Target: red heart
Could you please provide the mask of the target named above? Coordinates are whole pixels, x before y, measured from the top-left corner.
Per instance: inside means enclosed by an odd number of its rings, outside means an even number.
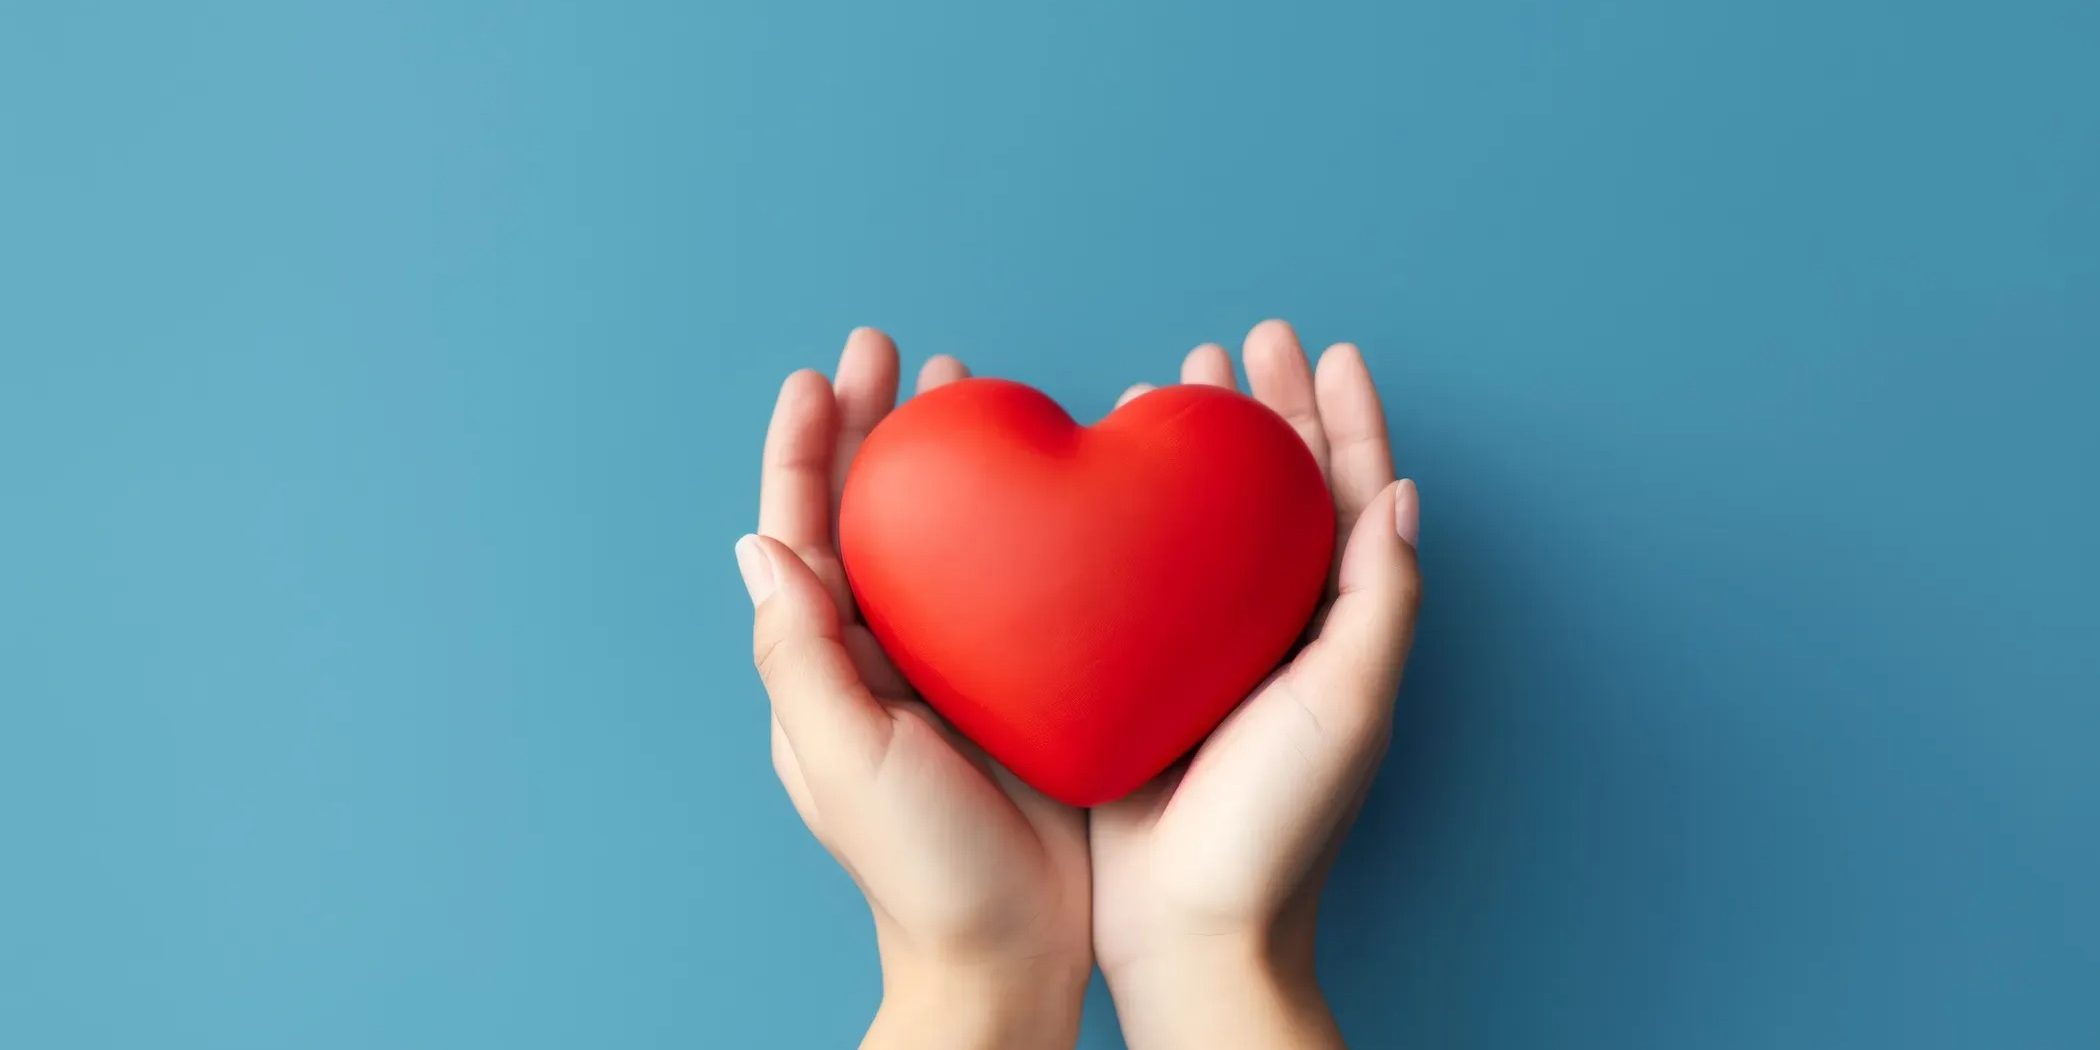
[[[841,507],[840,540],[849,581],[869,627],[904,675],[941,716],[1027,782],[1068,805],[1092,805],[1120,798],[1150,779],[1201,740],[1286,655],[1320,598],[1334,543],[1335,514],[1319,467],[1290,425],[1256,401],[1214,386],[1175,386],[1144,394],[1092,427],[1080,427],[1051,399],[1026,385],[971,378],[910,400],[870,433],[851,467]]]

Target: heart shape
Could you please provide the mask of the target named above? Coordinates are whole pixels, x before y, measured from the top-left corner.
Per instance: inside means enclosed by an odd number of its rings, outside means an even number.
[[[1095,805],[1127,795],[1195,746],[1285,656],[1319,602],[1334,546],[1335,515],[1320,468],[1291,426],[1259,402],[1222,388],[1190,384],[1143,394],[1092,427],[1081,427],[1044,393],[1010,381],[969,378],[914,398],[879,424],[863,443],[848,474],[840,513],[840,553],[866,623],[904,676],[939,714],[1023,780],[1067,805]]]

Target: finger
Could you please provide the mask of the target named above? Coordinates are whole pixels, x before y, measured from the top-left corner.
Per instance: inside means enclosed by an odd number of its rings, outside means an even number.
[[[831,472],[838,430],[838,407],[831,386],[821,373],[805,369],[790,375],[783,384],[768,431],[763,457],[758,532],[787,544],[816,573],[841,610],[853,610],[852,596],[831,533],[833,500]]]
[[[1255,397],[1287,420],[1306,443],[1324,473],[1328,465],[1328,448],[1325,434],[1321,426],[1312,373],[1295,332],[1282,320],[1269,320],[1256,325],[1244,341],[1243,356],[1251,391]]]
[[[1212,385],[1234,390],[1238,389],[1230,356],[1223,348],[1215,344],[1203,344],[1190,352],[1183,361],[1180,381],[1185,384]]]
[[[801,550],[816,549],[830,546],[831,468],[838,428],[838,409],[832,390],[822,373],[806,369],[795,372],[783,383],[766,437],[763,456],[758,532]]]
[[[1393,482],[1395,474],[1387,433],[1384,411],[1368,368],[1359,350],[1351,344],[1337,344],[1321,356],[1315,379],[1319,417],[1328,442],[1330,483],[1337,507],[1338,549],[1350,534],[1358,517],[1376,496]]]
[[[1155,389],[1151,384],[1137,383],[1126,389],[1118,398],[1115,407],[1119,408],[1138,397]]]
[[[1304,692],[1358,708],[1342,714],[1381,717],[1389,711],[1412,640],[1421,588],[1414,541],[1418,533],[1419,495],[1412,481],[1402,480],[1384,488],[1361,513],[1342,554],[1338,594],[1317,637],[1309,644],[1289,670],[1295,680],[1319,685]]]
[[[946,384],[970,377],[970,371],[956,358],[946,355],[936,355],[928,360],[922,367],[917,378],[916,393],[923,394]]]
[[[876,329],[857,328],[847,338],[832,386],[838,409],[839,425],[832,468],[833,501],[842,490],[851,460],[868,433],[895,406],[899,368],[897,350],[888,336]]]
[[[864,685],[842,640],[838,610],[810,569],[785,545],[767,537],[747,536],[739,540],[736,549],[739,571],[754,602],[754,659],[783,732],[814,795],[823,795],[826,782],[851,782],[879,762],[889,737],[889,716]]]

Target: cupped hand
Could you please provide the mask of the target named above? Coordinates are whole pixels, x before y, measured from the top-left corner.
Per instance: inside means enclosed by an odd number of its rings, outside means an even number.
[[[1128,798],[1092,811],[1095,949],[1131,1045],[1139,1050],[1179,1046],[1339,1046],[1342,1042],[1312,976],[1315,916],[1320,888],[1343,835],[1360,807],[1389,738],[1394,699],[1411,642],[1420,588],[1415,552],[1419,502],[1412,482],[1395,481],[1382,407],[1361,355],[1353,345],[1331,346],[1313,370],[1290,327],[1274,320],[1257,326],[1245,340],[1243,358],[1252,394],[1293,424],[1326,474],[1338,511],[1337,559],[1325,597],[1299,653],[1251,694],[1184,763]],[[1206,345],[1187,355],[1182,381],[1234,387],[1233,363],[1223,349]]]
[[[863,328],[849,336],[833,382],[808,369],[789,376],[781,390],[765,443],[758,532],[737,542],[737,564],[755,606],[754,657],[772,704],[772,752],[776,770],[802,820],[862,890],[873,912],[884,977],[884,1000],[864,1046],[1071,1046],[1091,959],[1089,940],[1090,887],[1085,814],[1047,800],[964,741],[917,699],[858,617],[837,550],[834,517],[847,466],[870,429],[893,408],[898,386],[898,353],[886,335]],[[968,374],[953,358],[933,358],[919,375],[920,392]]]

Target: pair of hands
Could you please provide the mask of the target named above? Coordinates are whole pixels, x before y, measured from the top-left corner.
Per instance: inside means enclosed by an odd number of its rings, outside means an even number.
[[[1381,405],[1357,348],[1331,346],[1314,369],[1288,325],[1270,320],[1248,334],[1242,356],[1252,394],[1296,427],[1326,474],[1338,509],[1337,565],[1303,647],[1227,718],[1189,758],[1128,798],[1084,812],[1049,800],[990,760],[918,700],[858,618],[835,543],[835,514],[847,467],[865,436],[896,404],[899,358],[889,338],[869,328],[853,332],[831,381],[808,369],[786,379],[766,438],[758,532],[737,542],[738,568],[755,605],[754,656],[772,703],[773,764],[799,815],[867,896],[876,924],[885,995],[864,1047],[1069,1047],[1076,1041],[1081,997],[1094,964],[1100,965],[1133,1048],[1343,1045],[1312,973],[1318,891],[1383,755],[1418,604],[1417,496],[1412,482],[1395,481]],[[1184,359],[1181,381],[1236,387],[1231,357],[1219,346],[1203,345]],[[918,374],[920,393],[969,374],[957,360],[936,356]]]

